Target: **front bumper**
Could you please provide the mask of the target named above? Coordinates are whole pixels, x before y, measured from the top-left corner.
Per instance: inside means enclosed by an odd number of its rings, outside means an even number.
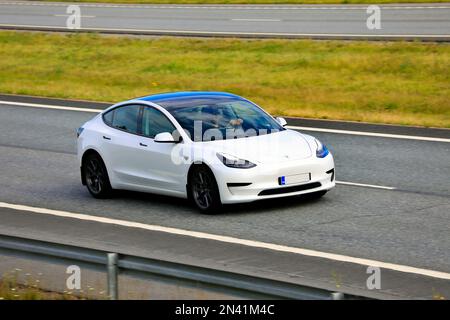
[[[258,200],[283,197],[303,194],[332,189],[335,185],[334,161],[331,153],[324,158],[318,158],[314,156],[306,159],[287,161],[269,164],[259,164],[255,167],[250,169],[240,169],[230,168],[223,166],[218,170],[214,170],[220,193],[222,203],[226,204],[248,202]],[[309,180],[285,185],[280,185],[279,178],[283,176],[288,177],[298,175],[309,175]]]

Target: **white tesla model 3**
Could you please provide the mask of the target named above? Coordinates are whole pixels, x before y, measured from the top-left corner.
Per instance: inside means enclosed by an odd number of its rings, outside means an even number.
[[[191,199],[202,212],[214,213],[224,204],[245,202],[310,193],[319,197],[335,186],[334,159],[326,147],[314,137],[284,128],[287,122],[282,118],[274,118],[252,102],[233,94],[218,92],[179,92],[147,96],[119,103],[112,106],[78,128],[78,154],[82,182],[95,198],[109,197],[114,189],[122,189],[155,193]]]

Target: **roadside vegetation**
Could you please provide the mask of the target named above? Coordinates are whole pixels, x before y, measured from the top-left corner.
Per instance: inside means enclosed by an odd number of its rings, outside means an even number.
[[[105,3],[121,3],[128,4],[132,3],[160,4],[278,4],[276,5],[285,4],[376,4],[399,3],[438,3],[449,2],[446,0],[39,0],[42,1],[71,2],[82,2]]]
[[[7,273],[0,277],[0,300],[74,300],[81,299],[70,292],[59,293],[46,291],[40,288],[40,282],[39,277],[35,278],[30,274],[25,274],[25,284],[19,284],[18,278],[21,270],[17,269]]]
[[[154,93],[181,90],[211,90],[232,92],[251,99],[273,114],[279,115],[398,124],[443,127],[450,128],[450,48],[448,44],[404,42],[278,40],[203,39],[195,38],[147,38],[104,36],[91,34],[53,34],[0,31],[0,92],[6,93],[113,102]]]

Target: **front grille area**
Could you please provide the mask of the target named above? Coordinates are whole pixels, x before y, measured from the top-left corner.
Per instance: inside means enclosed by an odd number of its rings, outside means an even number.
[[[259,193],[258,196],[272,195],[279,194],[290,193],[307,190],[316,188],[321,187],[321,183],[319,182],[314,182],[312,183],[311,183],[300,185],[281,188],[277,188],[269,189],[264,190]]]

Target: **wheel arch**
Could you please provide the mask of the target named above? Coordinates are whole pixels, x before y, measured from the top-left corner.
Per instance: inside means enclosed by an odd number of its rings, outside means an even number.
[[[186,182],[186,193],[188,198],[190,197],[189,186],[191,177],[193,172],[195,168],[201,167],[205,167],[206,168],[210,171],[213,176],[217,186],[218,188],[218,184],[216,176],[213,171],[208,164],[202,161],[203,162],[193,162],[190,166],[188,170]],[[220,188],[219,190],[219,197],[220,195]]]

